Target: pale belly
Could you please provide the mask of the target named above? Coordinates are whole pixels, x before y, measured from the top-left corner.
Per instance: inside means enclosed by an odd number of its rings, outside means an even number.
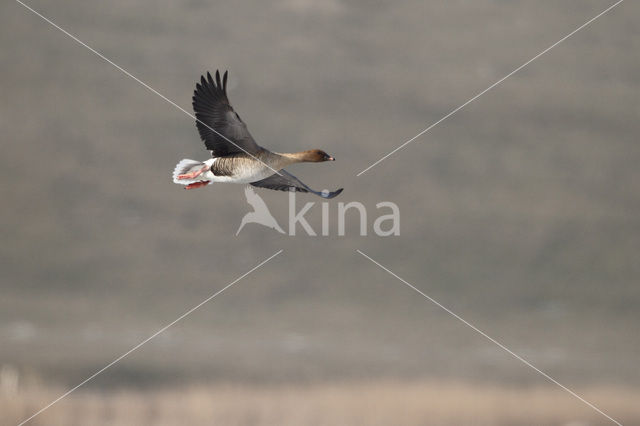
[[[216,176],[210,170],[204,173],[199,177],[203,180],[208,180],[212,182],[245,184],[258,181],[266,178],[276,173],[275,171],[265,166],[255,168],[242,168],[236,172],[233,176]],[[215,158],[204,162],[210,165],[217,159]]]

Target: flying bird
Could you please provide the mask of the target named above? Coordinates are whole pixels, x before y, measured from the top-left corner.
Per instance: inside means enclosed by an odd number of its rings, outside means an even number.
[[[214,80],[209,72],[206,77],[202,76],[194,91],[193,100],[197,129],[206,147],[211,153],[212,158],[202,161],[183,159],[177,164],[173,172],[173,183],[185,185],[186,190],[205,186],[212,182],[239,183],[276,190],[307,192],[326,198],[332,198],[343,192],[342,188],[335,191],[315,191],[283,169],[293,163],[335,161],[333,157],[321,150],[315,149],[292,153],[278,153],[270,151],[258,145],[249,132],[245,124],[229,102],[226,91],[228,72],[221,77],[219,71],[216,71]]]
[[[243,217],[240,225],[236,233],[236,237],[247,223],[256,223],[273,229],[283,234],[285,233],[270,212],[266,204],[259,195],[257,195],[251,187],[247,186],[245,189],[245,196],[248,204],[253,208],[253,212],[248,213]]]

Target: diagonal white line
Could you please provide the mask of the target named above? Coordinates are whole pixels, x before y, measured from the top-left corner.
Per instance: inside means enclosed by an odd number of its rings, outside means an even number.
[[[21,426],[28,422],[91,380],[129,355],[154,338],[168,329],[223,292],[277,256],[284,251],[281,249],[227,285],[187,311],[171,322],[123,354],[118,357],[102,368],[94,373],[35,413],[17,425]]]
[[[164,95],[108,58],[101,53],[85,43],[75,36],[59,26],[43,15],[35,10],[31,7],[20,0],[14,0],[18,3],[75,41],[89,50],[96,55],[116,68],[129,77],[179,110],[199,123],[203,125],[225,140],[244,152],[251,157],[264,165],[279,175],[282,175],[277,171],[253,155],[231,140],[205,123],[198,119],[192,114]]]
[[[560,44],[623,2],[625,0],[620,0],[615,3],[565,36],[542,51],[535,56],[518,67],[505,76],[471,98],[464,103],[448,113],[425,129],[390,152],[357,174],[358,177],[403,148],[421,136],[477,99],[534,61]]]
[[[421,295],[475,331],[532,369],[541,375],[590,407],[617,425],[622,426],[622,424],[579,395],[556,380],[504,345],[473,325],[457,314],[408,282],[369,256],[358,249],[356,251],[360,254]]]

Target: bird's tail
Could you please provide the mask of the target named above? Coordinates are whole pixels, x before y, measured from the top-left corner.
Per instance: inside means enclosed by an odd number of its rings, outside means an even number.
[[[172,176],[174,183],[184,185],[188,185],[195,182],[200,181],[197,178],[193,179],[188,178],[184,179],[178,179],[178,176],[194,172],[201,168],[205,165],[204,163],[199,161],[188,159],[182,159],[175,167]]]

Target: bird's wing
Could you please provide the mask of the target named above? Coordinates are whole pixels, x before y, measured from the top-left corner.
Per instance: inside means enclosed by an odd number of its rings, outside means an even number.
[[[343,190],[342,188],[332,192],[326,191],[319,192],[312,189],[302,182],[297,178],[283,169],[280,171],[281,175],[275,174],[262,180],[250,183],[253,186],[266,188],[275,190],[288,191],[292,190],[302,192],[309,192],[324,198],[333,198],[341,193]]]
[[[226,86],[228,73],[226,71],[221,81],[219,70],[215,73],[215,83],[210,73],[207,73],[207,77],[201,76],[201,80],[196,85],[193,97],[193,106],[197,120],[196,125],[200,135],[207,149],[212,151],[213,156],[218,157],[242,152],[254,154],[260,149],[248,131],[246,125],[230,105],[226,92]]]

